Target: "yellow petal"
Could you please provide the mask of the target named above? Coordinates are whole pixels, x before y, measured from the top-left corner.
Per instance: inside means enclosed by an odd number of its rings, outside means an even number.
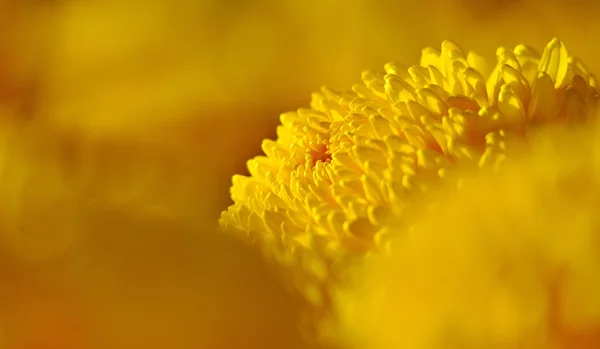
[[[546,47],[540,61],[538,70],[547,74],[552,80],[556,88],[562,87],[568,72],[568,54],[566,49],[562,43],[558,39],[554,38]]]
[[[558,105],[556,91],[550,77],[542,71],[534,81],[532,95],[532,101],[528,111],[529,119],[533,122],[542,122],[546,120],[551,120],[555,118],[558,112]]]

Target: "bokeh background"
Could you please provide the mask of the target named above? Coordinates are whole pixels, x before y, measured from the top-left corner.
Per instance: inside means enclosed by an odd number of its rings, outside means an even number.
[[[526,43],[540,49],[555,36],[564,41],[570,53],[582,59],[592,71],[599,72],[600,3],[593,0],[424,0],[418,1],[362,0],[0,0],[0,115],[1,133],[0,186],[0,348],[307,348],[296,326],[299,309],[252,249],[218,234],[215,221],[229,203],[230,176],[245,171],[245,160],[259,153],[261,139],[274,136],[279,113],[307,106],[312,92],[325,85],[341,90],[357,82],[363,69],[378,69],[391,60],[415,65],[424,46],[438,47],[447,38],[492,60],[497,47]]]

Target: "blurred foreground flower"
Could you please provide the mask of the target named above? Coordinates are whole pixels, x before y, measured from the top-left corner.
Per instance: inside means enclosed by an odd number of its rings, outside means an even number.
[[[385,349],[390,348],[500,348],[588,349],[600,347],[600,227],[598,217],[600,191],[600,160],[598,130],[580,130],[545,135],[531,144],[531,153],[520,158],[508,160],[498,173],[485,171],[475,176],[464,174],[465,183],[459,192],[450,186],[432,208],[425,202],[411,231],[398,231],[389,254],[368,260],[346,292],[340,292],[337,304],[343,325],[338,335],[347,348]]]
[[[384,246],[391,230],[396,231],[411,219],[412,202],[429,194],[441,179],[457,184],[456,170],[498,167],[506,156],[520,149],[541,125],[561,125],[582,123],[594,117],[598,100],[596,80],[578,60],[569,56],[563,44],[554,38],[541,55],[521,44],[512,50],[501,48],[497,51],[498,63],[490,70],[485,61],[473,53],[465,53],[451,42],[443,42],[441,51],[427,48],[423,52],[420,65],[406,68],[398,64],[387,64],[383,73],[364,72],[362,77],[363,83],[341,92],[325,88],[312,96],[311,108],[283,114],[276,141],[265,140],[262,145],[265,154],[247,162],[251,177],[234,176],[231,192],[234,203],[221,217],[222,225],[239,232],[239,236],[255,243],[271,257],[289,270],[293,282],[317,313],[329,310],[332,286],[343,281],[345,271],[355,258]]]

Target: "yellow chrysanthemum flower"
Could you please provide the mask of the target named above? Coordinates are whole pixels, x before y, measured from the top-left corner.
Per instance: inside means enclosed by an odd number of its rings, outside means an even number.
[[[395,348],[433,349],[438,348],[534,348],[543,349],[600,348],[600,234],[598,217],[600,180],[598,169],[600,164],[598,131],[592,129],[540,135],[525,157],[508,159],[499,172],[480,171],[477,175],[464,174],[465,184],[459,191],[451,187],[436,197],[438,210],[422,209],[411,230],[395,237],[389,253],[367,260],[364,266],[356,269],[356,277],[345,290],[339,292],[336,304],[341,320],[337,335],[344,348],[390,349]]]
[[[282,264],[293,269],[294,282],[314,308],[328,307],[330,284],[338,282],[351,259],[384,245],[390,220],[408,220],[412,199],[421,196],[443,178],[449,178],[454,168],[496,167],[519,140],[527,140],[531,130],[541,124],[574,123],[587,120],[594,114],[598,100],[596,80],[578,60],[569,56],[563,44],[555,38],[547,46],[541,56],[530,48],[520,45],[511,50],[503,48],[497,50],[498,63],[489,71],[485,61],[473,53],[466,53],[453,43],[445,41],[440,50],[424,49],[419,65],[408,68],[392,63],[385,65],[385,72],[363,72],[362,82],[348,91],[339,92],[326,88],[312,96],[311,108],[282,114],[277,141],[266,140],[261,144],[265,154],[249,161],[248,166],[251,176],[234,176],[231,194],[235,203],[221,216],[221,223],[253,241]]]

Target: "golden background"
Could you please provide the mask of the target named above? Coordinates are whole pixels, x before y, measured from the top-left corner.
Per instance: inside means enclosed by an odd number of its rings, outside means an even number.
[[[218,214],[229,205],[230,175],[245,172],[245,160],[259,153],[261,139],[274,136],[279,113],[307,106],[312,92],[325,85],[341,89],[358,82],[362,69],[379,69],[388,61],[416,64],[423,46],[438,46],[447,38],[492,60],[496,47],[525,43],[540,49],[555,36],[564,41],[570,53],[582,59],[592,71],[599,72],[600,3],[592,0],[423,0],[419,1],[259,0],[1,0],[0,5],[0,121],[2,125],[0,198],[0,348],[306,348],[295,325],[299,309],[256,255],[246,247],[215,233]]]

